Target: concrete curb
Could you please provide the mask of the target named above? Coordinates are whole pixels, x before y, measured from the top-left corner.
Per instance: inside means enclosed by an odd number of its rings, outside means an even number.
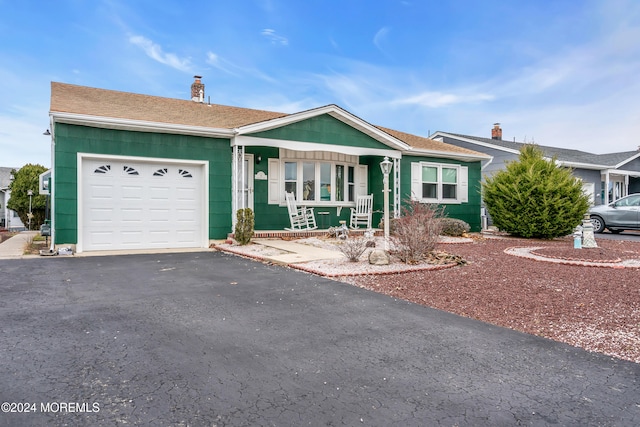
[[[505,248],[504,253],[514,256],[537,261],[568,265],[619,269],[630,268],[640,268],[640,260],[623,260],[613,262],[610,260],[603,261],[570,259],[557,257],[549,257],[536,254],[535,251],[545,248],[543,246],[523,247],[518,246],[514,247]]]

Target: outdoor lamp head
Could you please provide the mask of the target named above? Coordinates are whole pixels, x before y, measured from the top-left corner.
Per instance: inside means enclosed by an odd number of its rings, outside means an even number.
[[[383,174],[386,175],[388,175],[391,171],[393,164],[389,159],[389,158],[385,156],[383,161],[380,164],[381,169]]]

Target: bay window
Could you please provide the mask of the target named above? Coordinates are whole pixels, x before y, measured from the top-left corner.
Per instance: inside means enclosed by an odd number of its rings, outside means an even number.
[[[294,193],[297,200],[302,201],[309,205],[318,204],[345,204],[354,203],[357,192],[356,188],[362,187],[366,191],[367,166],[333,161],[285,159],[286,160],[269,159],[269,203],[283,203],[285,192]]]

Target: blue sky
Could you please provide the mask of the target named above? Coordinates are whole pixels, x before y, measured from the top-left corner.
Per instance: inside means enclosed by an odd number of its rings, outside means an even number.
[[[640,144],[640,2],[633,0],[451,0],[236,0],[230,1],[136,0],[0,0],[0,166],[15,167],[34,162],[50,167],[50,138],[42,135],[49,126],[50,81],[175,98],[189,99],[193,74],[202,75],[207,98],[213,103],[288,112],[294,112],[334,103],[371,123],[425,136],[438,130],[487,137],[494,122],[501,122],[504,139],[532,142],[599,153],[636,150]]]

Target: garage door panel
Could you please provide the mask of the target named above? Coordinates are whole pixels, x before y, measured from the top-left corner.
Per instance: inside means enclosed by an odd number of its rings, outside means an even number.
[[[91,198],[96,200],[99,199],[112,199],[114,195],[114,190],[113,185],[92,185],[89,193]]]
[[[121,187],[122,195],[122,199],[127,200],[143,200],[145,195],[144,188],[141,186],[131,186],[127,185]]]
[[[106,250],[185,247],[202,247],[204,221],[201,213],[206,202],[202,199],[204,185],[203,165],[166,165],[161,162],[151,163],[128,161],[106,160],[86,160],[82,161],[83,193],[82,207],[83,217],[83,250]]]
[[[100,224],[111,223],[113,218],[113,208],[92,208],[90,212],[91,212],[91,223],[94,224],[98,223]]]
[[[171,188],[167,186],[162,187],[156,186],[154,186],[150,188],[150,190],[149,195],[151,200],[159,200],[163,201],[170,200],[171,196]]]
[[[105,231],[93,231],[89,233],[89,239],[92,246],[99,247],[105,247],[110,246],[113,238],[113,232]]]
[[[178,242],[182,244],[186,244],[192,241],[196,238],[195,234],[191,231],[182,231],[176,230],[176,235]]]

